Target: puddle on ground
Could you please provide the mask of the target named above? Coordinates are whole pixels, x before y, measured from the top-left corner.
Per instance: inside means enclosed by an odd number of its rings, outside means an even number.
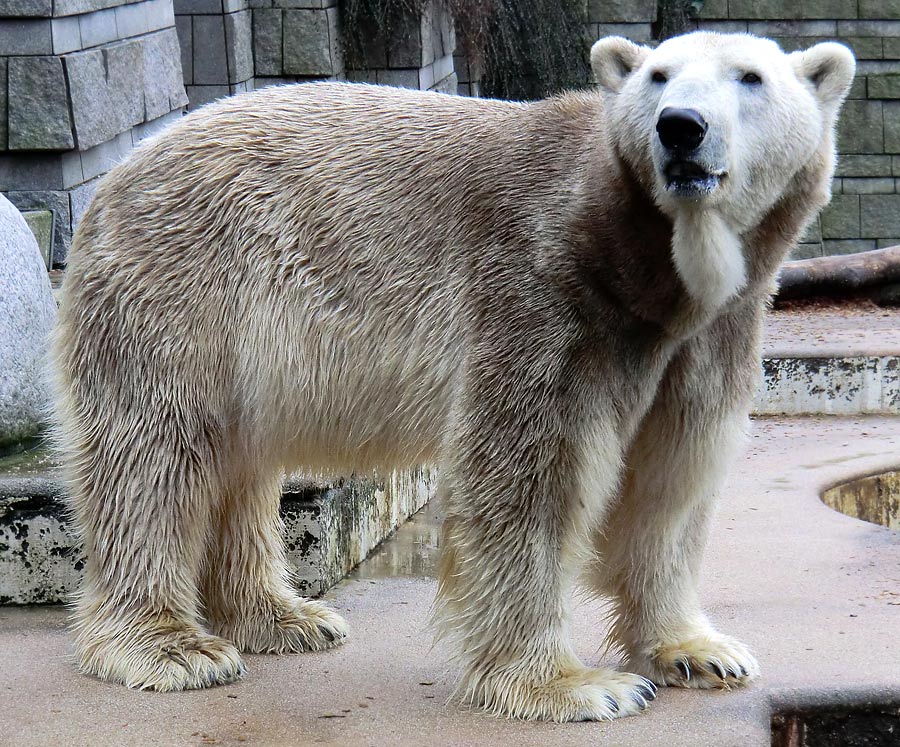
[[[896,530],[900,530],[900,469],[859,479],[836,486],[824,492],[822,498],[824,503],[834,509],[849,516]]]
[[[348,578],[360,580],[372,580],[399,576],[436,578],[438,564],[440,540],[440,530],[443,518],[439,500],[435,498],[404,524],[351,574]]]
[[[49,448],[44,444],[36,442],[25,446],[19,450],[0,456],[0,481],[4,478],[39,477],[46,477],[47,473],[58,469],[58,464],[52,457]]]

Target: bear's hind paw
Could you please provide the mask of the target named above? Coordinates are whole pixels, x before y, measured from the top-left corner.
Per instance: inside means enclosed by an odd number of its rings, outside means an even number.
[[[349,630],[347,623],[341,616],[319,601],[299,599],[295,600],[274,602],[270,605],[262,605],[268,612],[225,622],[214,627],[217,633],[234,641],[241,650],[252,653],[285,654],[324,650],[338,645],[347,637]]]
[[[296,610],[279,617],[277,621],[274,645],[271,650],[276,653],[311,651],[320,651],[339,645],[348,635],[349,627],[343,618],[323,603],[304,599],[297,606]]]
[[[157,632],[152,630],[126,631],[99,645],[89,645],[81,648],[78,655],[80,669],[105,681],[121,683],[130,688],[166,692],[205,688],[229,683],[241,678],[246,671],[237,649],[228,641],[196,630],[187,629],[173,631]]]

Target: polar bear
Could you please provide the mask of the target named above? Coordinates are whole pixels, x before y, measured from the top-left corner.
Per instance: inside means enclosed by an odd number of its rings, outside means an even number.
[[[829,200],[836,116],[854,75],[854,59],[845,47],[827,42],[791,55],[754,36],[694,33],[648,49],[621,38],[602,38],[590,52],[598,88],[526,104],[336,83],[276,87],[221,101],[192,113],[108,174],[80,225],[69,258],[55,340],[60,445],[89,562],[74,619],[75,651],[82,671],[132,687],[171,691],[231,682],[244,672],[239,652],[296,652],[334,647],[348,634],[345,620],[319,602],[300,599],[289,582],[278,519],[280,474],[286,469],[341,471],[436,463],[447,518],[438,594],[438,627],[460,649],[462,699],[495,714],[558,721],[610,719],[640,712],[661,685],[728,688],[753,680],[759,669],[747,647],[715,630],[698,604],[698,566],[715,493],[743,433],[757,377],[761,322],[779,264],[816,211]],[[575,576],[583,569],[590,587],[613,600],[612,642],[623,652],[625,672],[587,668],[574,653],[567,635],[568,599]]]

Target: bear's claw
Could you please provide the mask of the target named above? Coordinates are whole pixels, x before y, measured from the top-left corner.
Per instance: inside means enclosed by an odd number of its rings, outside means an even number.
[[[713,688],[727,689],[747,684],[760,675],[757,662],[747,649],[739,642],[716,633],[710,633],[697,636],[678,643],[658,646],[644,657],[629,656],[628,663],[629,667],[645,674],[658,684],[702,689]]]

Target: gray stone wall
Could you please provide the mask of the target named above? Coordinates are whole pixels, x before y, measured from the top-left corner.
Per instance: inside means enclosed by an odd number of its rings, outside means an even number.
[[[438,90],[448,93],[457,93],[458,78],[456,73],[453,56],[456,46],[455,30],[450,12],[442,0],[433,0],[424,5],[421,15],[410,15],[404,19],[402,26],[394,31],[390,40],[375,33],[364,51],[361,69],[348,69],[346,75],[348,80],[360,82],[374,83],[426,90]]]
[[[588,0],[588,37],[591,42],[606,36],[623,36],[641,44],[653,43],[652,25],[657,19],[657,0]]]
[[[375,40],[366,51],[363,69],[346,70],[337,0],[0,0],[0,190],[21,210],[50,210],[53,215],[52,266],[63,266],[72,233],[90,201],[99,177],[126,156],[139,141],[181,116],[186,105],[196,107],[221,97],[271,84],[318,79],[347,79],[456,93],[457,85],[452,54],[456,43],[451,18],[442,0],[431,0],[388,40]]]
[[[724,32],[746,32],[775,39],[787,51],[799,50],[825,40],[836,40],[851,47],[858,58],[858,74],[839,121],[839,160],[833,187],[833,199],[793,254],[797,258],[856,252],[900,244],[900,0],[706,0],[693,27]],[[622,35],[641,43],[653,43],[653,25],[656,20],[656,0],[590,0],[588,33],[592,40],[608,35]]]
[[[268,85],[315,80],[346,80],[456,92],[452,53],[455,43],[451,17],[440,1],[426,3],[421,14],[410,15],[390,40],[373,38],[365,50],[359,69],[348,69],[344,56],[338,0],[175,0],[176,23],[180,40],[184,81],[192,108],[227,95]]]
[[[183,80],[192,109],[219,98],[252,89],[254,76],[252,14],[248,0],[174,0],[175,19],[180,45]]]
[[[479,67],[472,63],[466,55],[459,53],[454,55],[454,66],[458,82],[457,93],[462,96],[480,97],[482,94],[482,82],[483,72]]]
[[[287,80],[298,81],[313,79],[328,80],[343,79],[344,70],[339,13],[336,0],[253,0],[253,54],[258,85],[262,86]]]
[[[88,204],[98,177],[131,151],[135,144],[179,116],[187,101],[181,79],[180,58],[172,0],[11,0],[0,0],[0,189],[19,209],[48,209],[54,212],[53,265],[63,264],[73,229]]]

